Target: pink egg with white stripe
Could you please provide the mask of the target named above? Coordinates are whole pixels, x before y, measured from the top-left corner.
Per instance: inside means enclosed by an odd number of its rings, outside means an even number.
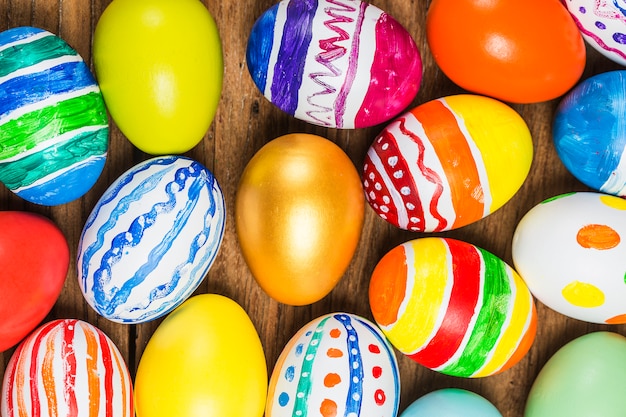
[[[132,384],[129,372],[121,353],[109,337],[99,329],[84,321],[72,319],[57,319],[42,325],[27,337],[18,347],[7,365],[2,385],[2,396],[0,402],[0,416],[5,417],[23,417],[27,416],[52,417],[60,416],[85,417],[133,417],[134,413]]]
[[[396,118],[375,139],[367,153],[363,167],[362,180],[368,203],[380,217],[401,229],[418,232],[440,232],[459,228],[484,218],[507,203],[523,184],[529,172],[533,155],[533,146],[531,134],[523,118],[509,106],[495,99],[471,94],[462,94],[436,99],[420,105]]]
[[[269,101],[285,112],[301,120],[324,127],[349,129],[372,126],[390,120],[406,108],[418,93],[422,76],[422,63],[419,51],[409,32],[396,20],[376,6],[360,0],[282,0],[262,14],[253,26],[248,42],[246,57],[248,69],[256,86]]]

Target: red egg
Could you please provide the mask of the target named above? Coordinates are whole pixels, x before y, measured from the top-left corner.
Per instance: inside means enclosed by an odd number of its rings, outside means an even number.
[[[38,214],[16,211],[0,211],[0,285],[0,352],[11,348],[35,328],[51,310],[61,292],[69,266],[69,249],[67,241],[61,230],[50,220]]]
[[[426,24],[428,44],[436,62],[443,72],[455,83],[464,89],[510,102],[521,103],[541,102],[555,98],[565,93],[579,80],[585,67],[586,53],[583,38],[570,14],[559,0],[528,0],[522,1],[500,0],[433,0],[428,10]]]

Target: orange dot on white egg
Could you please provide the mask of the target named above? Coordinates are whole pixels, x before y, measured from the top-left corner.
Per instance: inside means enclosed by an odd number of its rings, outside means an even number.
[[[582,227],[578,232],[576,238],[578,244],[584,248],[590,249],[605,250],[611,249],[617,246],[621,241],[619,233],[615,230],[607,225],[595,224],[590,224]]]

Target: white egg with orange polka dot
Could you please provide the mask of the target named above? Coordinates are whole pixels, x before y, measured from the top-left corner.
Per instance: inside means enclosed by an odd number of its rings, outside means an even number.
[[[512,255],[515,268],[536,298],[548,307],[566,316],[591,323],[618,324],[626,323],[626,244],[626,199],[595,192],[575,192],[557,196],[544,201],[531,209],[520,221],[514,233],[512,244]]]

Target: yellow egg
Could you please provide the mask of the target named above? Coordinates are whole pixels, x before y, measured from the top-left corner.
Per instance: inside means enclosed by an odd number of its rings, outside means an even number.
[[[291,305],[306,305],[320,300],[332,290],[341,278],[351,261],[359,241],[363,223],[365,201],[359,176],[353,163],[340,147],[325,138],[308,134],[290,134],[272,140],[259,150],[246,166],[239,183],[235,206],[236,230],[243,255],[254,277],[265,292],[279,302]]]
[[[193,417],[197,416],[234,417],[259,417],[263,415],[267,392],[268,380],[267,366],[262,345],[255,328],[245,310],[234,301],[224,296],[212,294],[203,294],[192,297],[167,316],[151,337],[140,360],[135,381],[135,401],[137,417]]]
[[[200,0],[114,0],[105,10],[98,21],[94,35],[93,48],[95,72],[109,113],[124,135],[139,149],[150,154],[179,154],[188,151],[201,141],[213,120],[221,93],[223,73],[223,62],[221,42],[215,21]]]

